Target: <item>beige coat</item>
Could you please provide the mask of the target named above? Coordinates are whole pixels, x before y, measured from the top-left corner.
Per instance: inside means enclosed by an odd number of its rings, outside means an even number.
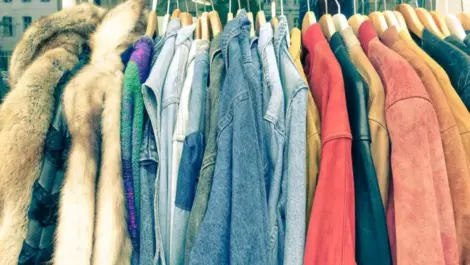
[[[54,103],[54,91],[59,80],[64,72],[71,69],[77,61],[83,44],[87,41],[87,37],[95,28],[104,12],[101,8],[86,4],[58,12],[34,22],[24,34],[14,51],[9,71],[9,80],[12,90],[5,98],[0,108],[0,265],[16,265],[23,241],[26,235],[27,211],[30,202],[33,183],[38,176],[43,156],[44,141],[52,118]]]
[[[121,172],[120,127],[121,93],[123,82],[123,66],[120,55],[144,32],[143,0],[128,0],[108,12],[90,39],[91,55],[90,63],[74,76],[64,90],[64,108],[72,139],[72,145],[69,155],[67,169],[61,195],[54,261],[53,265],[129,265],[132,248],[127,229],[124,189]]]

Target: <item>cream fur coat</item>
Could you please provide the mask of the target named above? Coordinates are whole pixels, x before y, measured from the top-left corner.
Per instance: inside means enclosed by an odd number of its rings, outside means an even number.
[[[72,145],[69,155],[64,183],[61,193],[53,265],[113,265],[130,264],[131,246],[127,232],[125,202],[121,172],[120,149],[120,113],[123,70],[120,54],[144,32],[146,19],[142,12],[143,0],[130,0],[107,12],[93,5],[85,4],[61,11],[37,21],[28,29],[15,49],[9,71],[9,80],[12,90],[6,97],[0,109],[0,265],[16,265],[21,247],[26,234],[27,212],[31,197],[32,186],[39,173],[42,161],[45,137],[52,118],[54,102],[54,90],[64,71],[72,68],[78,60],[82,45],[88,42],[91,49],[90,63],[72,78],[64,90],[63,98],[65,113],[72,138]]]
[[[104,9],[86,4],[74,8],[61,11],[34,22],[24,34],[14,51],[9,71],[9,79],[11,90],[0,107],[0,265],[16,265],[23,241],[26,235],[27,211],[31,198],[32,186],[39,173],[43,156],[43,150],[46,134],[52,118],[54,105],[54,91],[58,82],[65,70],[69,70],[76,64],[83,44],[87,42],[87,38],[96,27],[104,13]]]
[[[90,39],[91,53],[90,63],[74,76],[65,89],[63,97],[65,113],[72,138],[72,145],[69,155],[66,173],[61,195],[54,261],[53,265],[129,265],[132,248],[127,230],[125,200],[121,171],[120,126],[121,93],[123,82],[123,66],[120,55],[145,31],[142,0],[128,0],[108,12]]]

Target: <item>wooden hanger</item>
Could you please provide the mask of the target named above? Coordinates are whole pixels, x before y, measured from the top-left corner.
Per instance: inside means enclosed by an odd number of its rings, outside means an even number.
[[[213,11],[209,12],[208,16],[210,24],[210,26],[212,30],[212,36],[215,37],[221,32],[222,28],[222,26],[218,12],[213,9]]]
[[[462,13],[458,14],[458,18],[461,23],[463,28],[467,31],[470,30],[470,13],[460,12]]]
[[[203,12],[199,19],[201,31],[201,39],[204,40],[210,40],[210,27],[208,18],[208,14],[207,12]]]
[[[383,15],[385,19],[388,26],[389,27],[395,26],[399,32],[401,30],[401,26],[396,16],[392,11],[388,10],[384,11],[383,10]]]
[[[247,8],[248,10],[247,15],[248,19],[250,22],[250,37],[254,37],[255,33],[254,25],[254,17],[252,12],[251,11],[250,4],[249,0],[247,0]]]
[[[418,7],[419,8],[415,8],[415,11],[419,19],[424,27],[429,30],[437,36],[442,39],[446,38],[445,37],[441,32],[430,14],[426,9]]]
[[[323,0],[325,1],[325,14],[320,17],[319,23],[321,27],[322,31],[325,36],[329,40],[336,31],[336,29],[331,15],[329,14],[328,13],[328,2],[327,0]]]
[[[446,37],[451,35],[450,31],[445,21],[445,19],[443,15],[441,15],[441,13],[434,11],[433,11],[428,12],[430,13],[433,19],[437,26],[440,30],[442,34]]]
[[[256,31],[259,36],[259,34],[260,30],[262,26],[266,23],[266,18],[264,13],[265,12],[260,9],[257,14],[256,17]]]
[[[272,0],[271,5],[271,11],[272,17],[270,21],[271,24],[274,30],[277,29],[278,25],[279,25],[279,21],[277,17],[276,16],[276,5],[275,0]]]
[[[192,15],[188,12],[188,8],[187,1],[185,1],[186,7],[186,12],[181,12],[178,17],[180,18],[180,20],[182,27],[186,26],[191,25],[193,24]]]
[[[307,11],[302,21],[302,25],[301,30],[302,34],[313,24],[317,22],[316,19],[315,14],[311,11]],[[309,2],[309,0],[306,1]]]
[[[407,28],[420,38],[422,37],[422,33],[424,29],[424,27],[418,17],[416,13],[416,12],[411,5],[407,4],[399,4],[396,9],[402,14],[406,22],[407,26]]]
[[[357,37],[359,28],[361,25],[365,20],[364,16],[361,14],[357,13],[356,3],[357,2],[353,1],[354,5],[354,15],[352,16],[348,19],[348,23],[352,28],[355,35],[356,35]],[[364,0],[362,0],[362,11],[364,11]]]
[[[153,38],[153,37],[155,33],[158,34],[158,18],[156,13],[157,3],[158,5],[157,0],[153,0],[152,3],[152,9],[149,13],[149,14],[146,31],[145,35],[151,38]]]
[[[149,14],[146,31],[145,35],[151,38],[153,38],[154,34],[157,33],[158,35],[158,19],[157,15],[155,11],[151,11]]]
[[[400,31],[403,31],[407,36],[411,38],[411,34],[410,34],[405,20],[403,16],[400,12],[396,11],[393,11],[397,19],[400,26]]]
[[[195,22],[195,26],[194,37],[196,39],[201,39],[202,34],[201,30],[202,32],[201,22],[199,17],[197,17]]]
[[[341,13],[341,7],[338,1],[339,0],[335,0],[336,5],[337,3],[338,13],[334,15],[333,15],[332,19],[335,26],[336,31],[340,32],[348,27],[349,27],[348,21],[347,21],[346,17],[342,14]]]
[[[175,18],[179,18],[180,13],[181,13],[180,9],[176,8],[178,9],[173,10],[171,17],[172,19]]]

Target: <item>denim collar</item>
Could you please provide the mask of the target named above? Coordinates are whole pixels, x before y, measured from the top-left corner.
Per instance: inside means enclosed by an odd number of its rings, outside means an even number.
[[[219,34],[213,39],[211,44],[210,47],[210,52],[209,50],[210,56],[210,68],[212,68],[212,64],[216,55],[221,52],[221,46],[220,48],[221,42],[220,43],[221,38],[221,34]]]
[[[172,18],[169,23],[167,27],[167,29],[165,35],[165,39],[166,39],[177,34],[178,34],[178,30],[180,30],[180,19],[178,18]]]
[[[277,29],[274,35],[274,48],[277,60],[280,61],[280,55],[281,45],[287,49],[289,45],[290,41],[289,35],[288,32],[289,32],[287,18],[283,15],[279,17],[279,24]]]
[[[209,49],[210,43],[210,41],[206,40],[197,40],[196,52],[196,56],[202,53],[207,53]]]
[[[176,46],[178,46],[189,39],[192,39],[193,33],[195,29],[195,24],[191,24],[182,28],[178,31],[178,33],[176,41]]]
[[[240,35],[241,36],[248,41],[249,39],[250,26],[250,22],[248,19],[246,11],[242,9],[237,17],[231,21],[226,25],[222,34],[221,35],[221,51],[225,61],[225,67],[228,68],[229,66],[228,55],[229,43],[231,39],[236,37]],[[247,62],[247,60],[251,60],[251,56],[247,54],[240,54],[244,62]]]
[[[259,49],[264,50],[269,43],[273,41],[273,35],[274,37],[273,29],[271,25],[271,23],[265,23],[260,29],[259,36],[258,47]]]

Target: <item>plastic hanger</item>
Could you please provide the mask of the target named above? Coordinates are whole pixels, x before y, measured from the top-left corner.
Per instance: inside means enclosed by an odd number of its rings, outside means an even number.
[[[193,23],[192,16],[188,11],[188,9],[187,0],[185,0],[186,10],[186,12],[181,12],[179,15],[180,20],[183,27],[186,26],[191,25]]]
[[[457,17],[455,15],[449,14],[448,9],[448,0],[445,0],[445,10],[446,14],[445,19],[446,24],[451,34],[454,35],[461,40],[463,40],[466,36],[465,31]]]
[[[423,8],[418,6],[418,1],[416,0],[416,6],[415,11],[419,19],[425,28],[429,30],[437,36],[442,39],[446,38],[445,37],[440,30],[434,21],[434,20],[431,15],[427,10]]]
[[[354,15],[349,18],[348,20],[348,24],[352,27],[353,31],[356,36],[358,35],[358,31],[360,26],[365,20],[363,14],[361,14],[357,13],[356,3],[355,0],[354,1]],[[364,12],[364,0],[362,0],[362,12]]]
[[[371,21],[379,37],[381,37],[385,31],[388,27],[386,20],[384,16],[381,12],[377,11],[377,0],[375,0],[375,11],[370,14],[369,13],[369,18]]]
[[[406,22],[408,29],[420,38],[422,37],[422,33],[424,29],[423,25],[419,19],[414,8],[410,5],[401,3],[402,4],[398,5],[396,9],[402,14]]]
[[[249,0],[245,1],[247,2],[247,8],[248,10],[247,15],[248,19],[250,22],[250,37],[254,37],[255,33],[254,26],[254,17],[252,12],[251,11]]]
[[[329,14],[328,13],[328,4],[327,0],[323,0],[325,1],[325,14],[320,17],[319,23],[324,34],[328,39],[329,40],[336,31],[336,29],[331,15]]]
[[[256,31],[259,36],[259,34],[260,28],[266,23],[266,19],[263,9],[262,11],[261,0],[258,0],[259,11],[258,12],[256,16]]]
[[[271,5],[271,11],[272,17],[270,21],[271,25],[272,25],[273,29],[277,29],[279,22],[278,18],[276,16],[276,5],[275,0],[272,0]]]
[[[407,36],[411,38],[411,35],[409,31],[405,20],[403,16],[400,12],[396,11],[393,11],[397,19],[399,24],[400,24],[400,30],[404,32]]]
[[[338,1],[339,0],[335,0],[335,2],[338,8],[338,13],[332,16],[334,17],[332,17],[335,27],[336,31],[340,32],[345,29],[349,27],[348,21],[347,21],[346,17],[342,14],[341,13],[341,7]]]
[[[215,37],[221,32],[222,28],[222,26],[220,18],[218,13],[214,8],[213,1],[211,0],[212,11],[210,12],[209,12],[208,16],[210,24],[211,30],[212,28],[212,33],[213,37]]]
[[[302,34],[313,24],[317,22],[315,14],[311,11],[310,6],[310,0],[306,0],[307,2],[307,11],[302,21],[302,26],[301,28]]]
[[[383,15],[385,19],[388,26],[389,27],[395,26],[396,27],[398,32],[401,30],[401,27],[396,16],[392,11],[388,10],[387,9],[387,4],[386,0],[384,0],[384,8]]]
[[[146,31],[145,35],[151,38],[153,38],[154,34],[157,33],[158,35],[158,18],[156,13],[158,0],[153,0],[152,3],[152,9],[149,14]]]

